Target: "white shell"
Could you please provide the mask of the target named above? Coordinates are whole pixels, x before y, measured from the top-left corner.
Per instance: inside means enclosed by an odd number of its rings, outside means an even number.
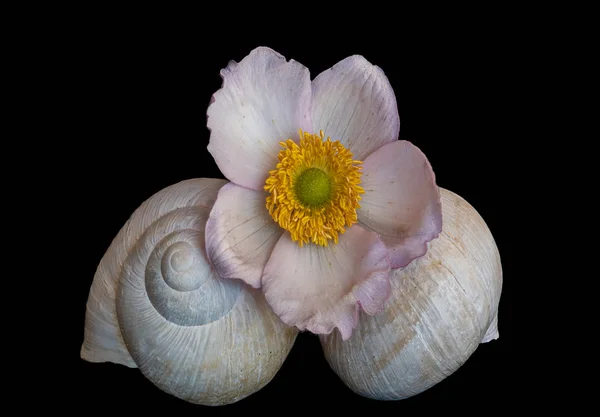
[[[380,400],[401,400],[423,392],[454,372],[464,363],[480,344],[498,338],[497,315],[502,283],[502,272],[499,254],[490,230],[475,209],[459,196],[445,189],[440,189],[443,215],[443,230],[440,237],[430,242],[427,254],[411,263],[403,270],[396,270],[392,278],[392,293],[384,311],[378,316],[361,315],[358,327],[349,340],[343,342],[338,332],[320,338],[326,358],[332,369],[351,390],[363,396]]]
[[[144,375],[163,391],[189,402],[206,405],[221,405],[236,402],[264,387],[277,373],[293,345],[299,331],[282,323],[269,307],[261,292],[244,285],[241,281],[220,279],[214,272],[205,256],[205,224],[219,189],[225,184],[225,180],[200,178],[181,182],[161,190],[142,204],[133,214],[114,239],[99,265],[93,281],[87,303],[84,339],[80,357],[91,362],[111,362],[139,368]]]

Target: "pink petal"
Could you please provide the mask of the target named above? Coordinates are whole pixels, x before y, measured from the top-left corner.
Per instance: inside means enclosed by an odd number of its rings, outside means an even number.
[[[265,206],[266,193],[248,189],[229,183],[220,189],[206,225],[206,247],[208,258],[222,278],[239,279],[258,289],[261,285],[261,278],[264,267],[283,231],[272,219]]]
[[[400,122],[394,91],[384,73],[380,68],[369,63],[364,57],[356,55],[345,59],[318,75],[312,83],[311,119],[314,133],[322,131],[333,140],[338,140],[352,151],[355,160],[363,160],[374,151],[384,145],[398,139]]]
[[[404,267],[414,259],[425,254],[427,249],[426,243],[437,237],[442,230],[442,221],[440,197],[433,170],[425,155],[416,147],[409,142],[401,140],[384,146],[372,154],[364,161],[361,186],[366,190],[360,203],[361,207],[357,211],[359,224],[378,233],[383,241],[390,250],[390,261],[392,268]]]
[[[270,170],[274,169],[277,163],[277,154],[281,148],[279,142],[289,139],[296,140],[298,136],[298,129],[309,127],[309,111],[311,92],[309,70],[294,60],[287,62],[283,56],[266,47],[260,47],[255,49],[239,63],[232,61],[221,72],[223,87],[215,93],[207,111],[208,120],[207,125],[211,133],[208,148],[220,170],[227,179],[239,185],[256,190],[261,190]]]
[[[265,268],[262,283],[266,298],[273,310],[283,322],[289,325],[318,334],[330,334],[336,326],[344,340],[349,338],[358,321],[358,310],[360,306],[368,314],[376,314],[381,310],[390,293],[389,266],[387,250],[376,234],[355,225],[347,230],[339,239],[339,243],[326,247],[310,244],[301,247],[291,240],[288,233],[284,233],[278,242]]]

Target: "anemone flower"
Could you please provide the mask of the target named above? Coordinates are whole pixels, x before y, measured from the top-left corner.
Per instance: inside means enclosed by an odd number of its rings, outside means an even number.
[[[306,67],[266,47],[258,47],[238,63],[232,61],[221,71],[222,87],[213,95],[207,111],[210,138],[208,149],[222,173],[230,182],[221,189],[206,226],[206,248],[209,259],[220,276],[226,279],[238,279],[255,288],[261,288],[269,305],[284,323],[317,334],[330,334],[336,327],[345,341],[358,323],[359,309],[371,315],[381,312],[390,293],[390,270],[404,267],[427,252],[427,243],[438,236],[442,227],[440,196],[433,171],[425,155],[410,142],[398,139],[400,123],[395,94],[383,71],[358,54],[344,59],[312,80]]]

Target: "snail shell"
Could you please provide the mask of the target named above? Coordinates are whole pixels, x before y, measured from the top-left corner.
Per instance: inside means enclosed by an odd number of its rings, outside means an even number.
[[[462,198],[451,191],[440,189],[442,206],[443,228],[441,235],[430,243],[428,253],[405,267],[392,272],[392,293],[383,312],[377,316],[362,315],[357,328],[350,339],[344,342],[337,332],[319,338],[327,360],[333,370],[351,390],[363,396],[380,400],[400,400],[419,394],[441,381],[461,367],[480,344],[498,338],[497,315],[502,283],[502,272],[499,254],[490,230],[475,209]]]
[[[189,402],[206,405],[221,405],[236,402],[264,387],[277,373],[293,345],[298,331],[282,323],[269,307],[261,292],[244,285],[241,281],[221,279],[210,266],[205,253],[205,224],[218,192],[227,181],[201,178],[184,181],[163,189],[144,202],[133,214],[117,235],[100,262],[89,293],[81,358],[91,362],[112,362],[139,369],[149,380],[163,391]]]

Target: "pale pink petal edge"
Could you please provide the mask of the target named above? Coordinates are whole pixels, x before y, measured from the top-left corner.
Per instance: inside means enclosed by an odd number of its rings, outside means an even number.
[[[351,295],[356,298],[352,313],[348,315],[341,314],[342,319],[331,325],[326,325],[314,323],[315,315],[302,322],[296,322],[277,310],[276,303],[269,295],[268,291],[264,292],[267,301],[280,320],[289,326],[295,327],[302,331],[308,331],[314,334],[321,335],[331,334],[337,327],[343,340],[348,340],[359,323],[359,314],[361,310],[370,315],[376,315],[383,311],[391,293],[391,281],[389,252],[378,235],[374,232],[364,229],[366,231],[373,234],[375,238],[373,246],[369,251],[380,251],[382,259],[377,262],[385,265],[371,271],[366,278],[352,288],[340,302]],[[368,294],[379,293],[377,297],[369,297]],[[357,224],[352,227],[362,228]]]

